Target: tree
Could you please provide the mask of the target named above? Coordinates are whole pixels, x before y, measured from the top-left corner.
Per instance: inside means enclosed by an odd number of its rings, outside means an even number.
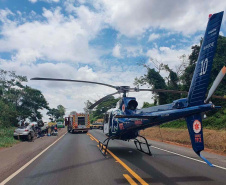
[[[182,90],[187,91],[189,91],[189,89],[192,79],[196,64],[196,63],[198,59],[200,48],[200,46],[196,45],[191,47],[192,51],[192,53],[190,54],[188,59],[189,63],[187,67],[185,69],[181,76],[181,81],[183,85],[182,86]]]
[[[99,119],[103,118],[104,114],[105,113],[110,109],[116,107],[116,104],[119,100],[119,98],[116,98],[115,100],[114,96],[110,96],[107,100],[105,100],[98,105],[97,106],[92,112],[90,115],[90,121],[93,122],[97,120],[98,119]],[[87,101],[87,105],[92,104],[88,99]],[[84,110],[88,108],[89,106],[84,109]]]
[[[92,110],[88,109],[92,104],[92,101],[91,103],[88,99],[85,103],[84,101],[85,107],[83,109],[86,114],[91,114]]]
[[[62,121],[62,119],[65,114],[65,109],[62,105],[58,105],[56,110],[56,108],[49,109],[49,112],[48,110],[47,115],[49,115],[51,120],[55,121],[59,119],[61,119]]]
[[[14,125],[16,126],[18,113],[13,105],[9,103],[7,104],[2,100],[0,99],[0,127],[9,127]]]
[[[147,65],[143,67],[146,67],[147,69],[147,74],[144,75],[139,78],[135,78],[135,80],[134,84],[137,85],[142,85],[147,84],[151,85],[153,89],[167,89],[167,85],[164,79],[160,74],[160,73],[155,70],[154,68],[151,68]],[[153,93],[157,96],[154,97],[154,103],[156,106],[157,102],[161,105],[162,104],[166,104],[167,102],[168,97],[166,93],[162,92],[157,93],[155,92]],[[164,67],[165,69],[169,66],[162,66],[162,68]],[[170,83],[169,81],[168,83]]]
[[[31,88],[27,86],[26,86],[23,91],[23,96],[21,99],[21,104],[18,109],[20,113],[20,115],[23,119],[28,118],[32,120],[32,121],[36,121],[42,118],[42,116],[39,110],[45,109],[49,109],[48,104],[46,100],[40,91],[36,89]]]
[[[58,104],[57,108],[59,112],[59,117],[62,118],[63,118],[63,117],[65,114],[66,109],[63,107],[65,106],[59,105]]]
[[[35,121],[42,118],[42,116],[40,112],[40,110],[45,108],[48,109],[48,104],[41,92],[28,86],[23,85],[24,82],[27,82],[27,77],[25,76],[15,75],[17,74],[13,71],[7,71],[0,69],[0,95],[1,107],[5,107],[4,108],[0,110],[4,110],[0,115],[1,124],[4,125],[16,125],[19,120],[29,118],[31,121]],[[14,118],[11,117],[13,114]]]
[[[5,102],[9,102],[15,105],[16,107],[19,106],[23,91],[24,87],[23,82],[27,82],[27,80],[26,76],[24,76],[16,75],[14,71],[7,71],[0,69],[0,89],[1,97]]]
[[[155,106],[154,103],[143,102],[143,104],[142,108],[146,108],[150,107]]]
[[[49,110],[47,113],[48,116],[50,116],[50,120],[54,121],[60,117],[59,114],[59,113],[58,109],[54,108],[50,109]]]

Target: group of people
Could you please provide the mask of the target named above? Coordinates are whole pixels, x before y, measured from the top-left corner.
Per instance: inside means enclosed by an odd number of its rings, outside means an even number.
[[[50,125],[52,126],[47,126],[46,129],[43,130],[39,127],[36,128],[37,132],[37,137],[39,137],[37,138],[42,137],[46,135],[49,136],[53,135],[57,135],[58,134],[58,130],[57,125]]]

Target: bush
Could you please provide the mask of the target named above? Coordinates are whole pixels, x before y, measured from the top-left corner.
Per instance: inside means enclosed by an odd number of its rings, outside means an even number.
[[[0,148],[3,147],[9,147],[16,143],[20,142],[19,141],[14,139],[13,136],[13,132],[14,134],[15,127],[0,127]]]
[[[161,125],[160,127],[163,128],[187,128],[187,125],[185,120],[184,119],[180,119],[178,120],[169,122]]]
[[[226,109],[225,109],[220,112],[216,113],[213,115],[203,120],[203,128],[206,128],[215,130],[226,129],[226,114],[221,114],[224,113],[226,110]],[[164,124],[161,125],[161,128],[187,128],[187,124],[185,120],[183,119],[178,120],[174,121]]]

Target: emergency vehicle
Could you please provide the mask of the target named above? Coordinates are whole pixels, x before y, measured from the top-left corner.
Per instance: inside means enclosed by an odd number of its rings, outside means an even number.
[[[90,127],[89,114],[81,113],[77,113],[76,111],[72,111],[68,117],[65,117],[65,125],[66,125],[68,129],[68,132],[74,133],[72,132],[83,132],[87,133]]]
[[[103,130],[103,125],[104,119],[97,119],[94,123],[90,124],[90,129],[99,129]]]

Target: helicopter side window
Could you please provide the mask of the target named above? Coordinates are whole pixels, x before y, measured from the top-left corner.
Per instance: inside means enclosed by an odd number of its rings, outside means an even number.
[[[136,100],[133,100],[129,101],[127,108],[127,109],[134,110],[137,108],[138,104]]]

